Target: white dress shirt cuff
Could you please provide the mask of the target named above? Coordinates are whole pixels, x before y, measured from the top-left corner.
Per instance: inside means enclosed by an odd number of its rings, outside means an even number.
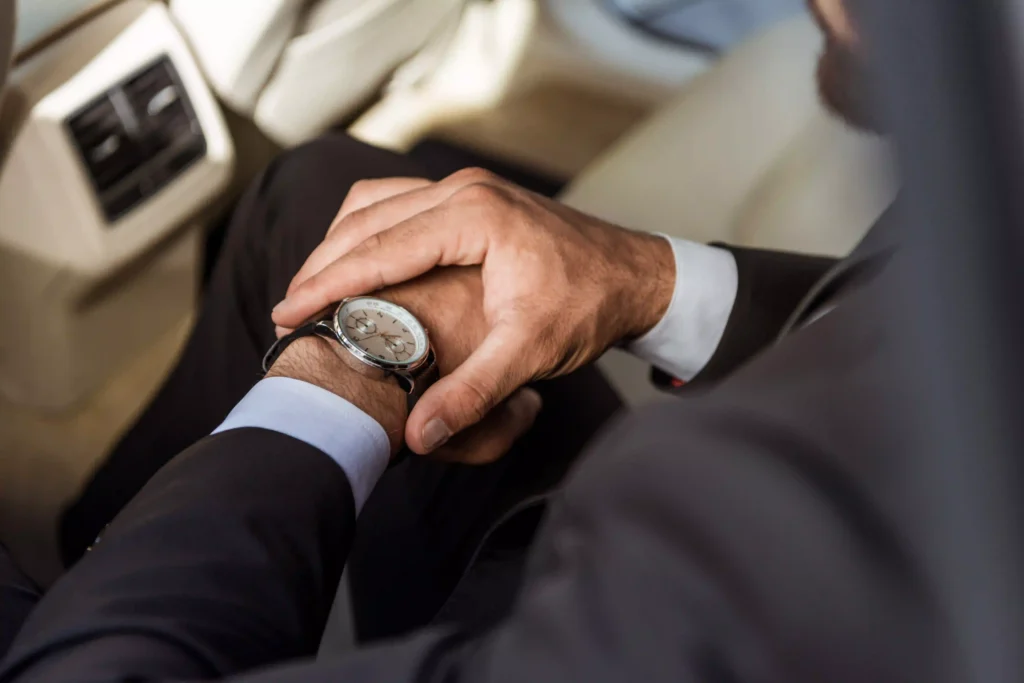
[[[320,450],[333,459],[344,471],[350,484],[358,513],[388,465],[390,457],[390,444],[386,433],[379,423],[347,400],[312,384],[284,377],[273,377],[259,381],[236,406],[213,434],[243,428],[262,428],[288,435]]]
[[[738,275],[735,257],[727,250],[659,234],[669,242],[674,250],[676,277],[673,297],[666,313],[656,326],[645,335],[631,343],[628,348],[631,353],[681,380],[688,381],[698,374],[713,356],[722,338],[736,298],[738,287]]]

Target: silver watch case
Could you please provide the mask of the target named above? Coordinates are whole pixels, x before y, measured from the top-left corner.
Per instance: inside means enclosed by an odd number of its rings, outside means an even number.
[[[412,393],[418,376],[436,361],[428,332],[416,316],[406,309],[391,302],[386,302],[403,310],[419,323],[424,332],[427,347],[426,352],[413,362],[405,363],[397,362],[393,363],[380,361],[349,340],[343,332],[339,315],[344,306],[350,302],[362,299],[378,299],[377,297],[362,296],[346,298],[338,303],[333,313],[317,323],[317,335],[339,342],[355,359],[363,364],[387,374],[393,374],[410,385],[406,390]]]

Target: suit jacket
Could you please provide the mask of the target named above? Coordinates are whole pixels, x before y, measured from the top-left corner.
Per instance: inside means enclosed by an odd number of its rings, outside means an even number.
[[[893,381],[885,352],[889,329],[879,321],[877,298],[884,293],[884,277],[832,292],[839,308],[808,326],[792,323],[802,301],[836,270],[828,260],[736,249],[741,294],[725,337],[699,386],[678,399],[623,418],[590,448],[551,505],[535,542],[521,591],[510,615],[484,634],[442,627],[334,660],[311,661],[343,566],[355,521],[351,490],[342,472],[324,453],[284,435],[252,429],[223,433],[199,442],[160,471],[106,531],[100,543],[50,591],[26,624],[0,673],[0,681],[70,683],[228,679],[253,683],[452,681],[894,682],[954,680],[949,640],[928,590],[925,563],[916,553],[915,485],[902,457],[903,441],[891,409],[913,393]],[[794,328],[781,343],[772,343],[786,326]]]
[[[21,625],[40,598],[40,589],[16,565],[4,545],[0,543],[0,660],[4,655],[17,634]]]

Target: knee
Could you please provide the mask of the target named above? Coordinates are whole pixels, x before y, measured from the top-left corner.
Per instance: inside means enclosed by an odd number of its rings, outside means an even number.
[[[286,252],[308,252],[322,239],[352,185],[364,177],[361,169],[364,159],[377,150],[346,135],[336,133],[326,135],[280,154],[268,167],[250,191],[249,199],[252,219],[237,220],[233,229],[243,231],[248,235],[247,239],[268,248]]]
[[[277,254],[276,259],[284,258],[297,269],[306,256],[322,239],[352,186],[360,180],[396,176],[422,175],[414,162],[396,153],[371,146],[342,133],[330,133],[283,153],[271,163],[236,210],[228,238],[230,244],[234,241],[265,253]]]
[[[305,202],[329,202],[337,209],[352,186],[362,180],[401,176],[426,176],[418,164],[402,155],[364,143],[343,133],[329,133],[284,153],[273,162],[264,177],[265,190],[279,200],[286,201],[296,199]]]
[[[242,252],[250,259],[286,261],[297,270],[305,256],[322,239],[349,189],[338,177],[348,169],[354,174],[347,160],[358,157],[359,142],[343,134],[330,134],[281,153],[251,185],[233,212],[217,260]]]
[[[269,165],[260,182],[260,192],[271,202],[277,204],[287,204],[296,198],[300,199],[308,195],[321,195],[328,193],[333,198],[340,194],[339,205],[350,185],[361,179],[360,173],[361,159],[368,154],[368,150],[379,151],[344,134],[330,133],[283,152]]]

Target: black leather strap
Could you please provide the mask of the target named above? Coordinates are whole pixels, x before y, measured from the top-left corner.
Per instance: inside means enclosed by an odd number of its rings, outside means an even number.
[[[321,323],[318,321],[308,323],[298,328],[291,333],[275,341],[265,355],[262,364],[262,368],[265,375],[287,347],[296,340],[301,338],[320,334]]]
[[[413,386],[408,390],[407,407],[410,413],[416,403],[426,390],[440,378],[440,371],[433,351],[431,349],[427,364],[424,368],[421,373],[415,376]]]

